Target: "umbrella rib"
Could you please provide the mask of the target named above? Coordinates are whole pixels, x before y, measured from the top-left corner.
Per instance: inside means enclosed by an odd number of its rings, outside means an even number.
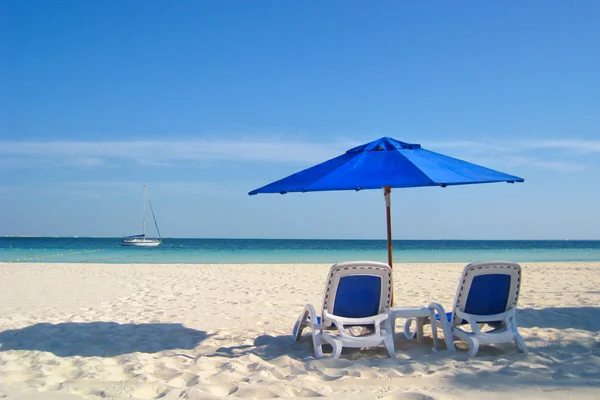
[[[305,187],[309,190],[304,190],[303,192],[313,191],[308,189],[328,176],[333,172],[336,170],[330,170],[330,171],[326,173],[327,174],[321,176],[317,179],[313,181],[308,185]],[[336,167],[336,169],[344,165],[345,165],[356,157],[357,156],[353,156],[351,157],[350,157],[341,164]],[[361,153],[356,153],[359,154]]]
[[[429,186],[436,186],[441,184],[433,180],[426,174],[411,160],[403,154],[396,149],[395,151],[398,151],[406,161],[410,163],[416,170],[421,175],[426,179],[428,181],[432,184]],[[305,190],[302,192],[306,192],[313,191],[309,188],[324,179],[336,170],[332,170],[315,180],[305,187],[309,190]],[[356,155],[349,158],[337,167],[336,169],[344,165],[353,160],[361,154],[364,154],[363,153],[356,153]],[[358,187],[353,190],[360,190],[360,187]],[[382,187],[388,186],[390,185],[382,185]]]
[[[431,187],[432,186],[440,185],[441,184],[437,182],[432,179],[425,173],[408,157],[405,156],[407,155],[402,154],[402,155],[406,161],[407,161],[412,165],[413,165],[416,170],[423,176],[432,183]],[[414,150],[410,149],[412,150],[410,151],[416,151]]]
[[[432,182],[432,186],[440,186],[444,188],[448,186],[452,186],[474,184],[489,183],[506,182],[512,182],[510,180],[503,179],[499,180],[495,179],[486,181],[468,182],[445,181],[443,182],[433,180],[418,167],[414,163],[411,159],[405,156],[405,159],[417,168],[418,171],[429,180]],[[452,157],[421,148],[419,150],[438,155],[447,158],[471,165],[477,167],[497,173],[499,172],[486,167]],[[514,177],[517,178],[513,182],[519,182],[518,177]],[[523,182],[522,177],[520,183]]]

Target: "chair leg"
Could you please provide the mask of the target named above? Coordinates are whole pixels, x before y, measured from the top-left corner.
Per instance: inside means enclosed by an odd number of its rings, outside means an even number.
[[[317,321],[317,317],[316,312],[314,308],[311,304],[307,304],[302,312],[294,324],[292,332],[292,336],[295,341],[299,341],[301,338],[303,330],[310,324],[313,330],[315,329],[315,326],[318,326]],[[308,320],[310,316],[310,321]]]
[[[518,349],[526,355],[529,353],[529,350],[524,341],[524,340],[521,335],[517,332],[516,333],[515,331],[514,342]]]
[[[404,335],[407,340],[410,340],[414,338],[416,333],[416,330],[415,332],[411,332],[411,328],[412,322],[416,319],[414,318],[410,318],[406,320],[404,326]]]
[[[292,337],[294,341],[299,341],[302,335],[302,331],[304,330],[305,324],[303,327],[299,320],[297,320],[294,325],[292,332]]]
[[[302,335],[303,330],[308,326],[308,319],[309,313],[308,311],[304,311],[299,317],[295,323],[292,332],[292,336],[295,341],[299,341]]]
[[[440,350],[439,349],[439,345],[437,331],[437,323],[435,317],[431,318],[430,319],[431,329],[433,341],[433,347],[434,351]]]
[[[338,359],[341,354],[343,346],[340,340],[334,338],[325,334],[321,334],[320,344],[318,347],[319,355],[318,353],[317,358],[327,358]],[[322,345],[326,343],[330,344],[332,347],[332,353],[328,355],[325,355],[322,350]],[[317,348],[315,348],[315,352],[317,353]]]
[[[342,347],[343,347],[340,341],[336,340],[334,340],[332,344],[333,350],[331,358],[336,359],[340,356],[342,351]]]
[[[388,333],[393,337],[391,338],[395,337],[395,326],[396,318],[392,316],[389,316],[385,323],[385,328]]]
[[[514,338],[514,342],[517,347],[519,351],[523,352],[526,356],[529,352],[529,350],[524,341],[524,340],[518,331],[516,318],[514,315],[508,322],[507,320],[507,324],[509,328],[513,332]]]
[[[392,358],[396,358],[394,342],[394,336],[390,334],[388,334],[384,339],[384,344],[391,359]]]
[[[444,334],[444,341],[446,342],[447,350],[450,351],[456,351],[456,349],[454,343],[454,335],[452,331],[452,327],[447,323],[443,323],[442,321],[442,330]]]
[[[468,353],[469,357],[475,357],[479,349],[479,340],[475,337],[469,337],[468,340],[469,349]]]
[[[424,340],[423,333],[423,318],[419,317],[418,317],[414,320],[416,320],[416,329],[417,343],[419,344],[423,344]]]
[[[323,345],[322,334],[321,332],[315,332],[313,331],[312,337],[315,356],[315,358],[320,359],[325,357],[322,348]]]

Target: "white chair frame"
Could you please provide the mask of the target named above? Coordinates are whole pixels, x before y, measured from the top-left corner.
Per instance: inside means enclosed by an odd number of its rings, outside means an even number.
[[[395,357],[393,333],[386,327],[389,314],[392,287],[391,268],[386,264],[369,261],[357,261],[334,264],[330,269],[324,293],[321,320],[319,320],[315,307],[308,303],[295,323],[292,334],[294,340],[299,341],[305,328],[311,328],[313,345],[316,358],[324,358],[323,345],[327,344],[331,345],[333,350],[329,358],[339,358],[343,347],[355,348],[372,347],[384,344],[390,357]],[[338,287],[341,278],[354,275],[366,275],[377,276],[381,278],[380,300],[378,314],[362,318],[349,318],[333,315],[333,309]],[[354,336],[346,329],[347,325],[374,325],[374,332],[366,335]]]
[[[433,302],[429,306],[430,310],[439,317],[438,325],[442,328],[446,344],[449,351],[455,351],[454,338],[458,338],[466,342],[469,347],[468,355],[473,358],[478,352],[480,345],[514,342],[518,349],[527,355],[529,351],[522,337],[519,333],[516,320],[516,310],[521,282],[521,268],[519,264],[511,262],[493,261],[487,262],[471,263],[464,268],[455,298],[451,320],[447,319],[446,312],[441,304]],[[493,315],[477,315],[465,313],[465,309],[469,292],[474,278],[478,276],[499,273],[506,274],[511,276],[510,290],[507,303],[504,312]],[[481,331],[481,327],[487,323],[501,321],[500,326],[486,332]],[[415,335],[409,331],[412,320],[407,320],[405,324],[405,332],[407,336]],[[471,333],[461,328],[463,319],[470,325]]]

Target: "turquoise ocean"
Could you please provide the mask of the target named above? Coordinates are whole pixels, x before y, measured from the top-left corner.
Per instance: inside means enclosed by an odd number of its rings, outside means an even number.
[[[300,239],[189,239],[165,238],[159,248],[138,248],[121,246],[121,238],[1,237],[0,242],[0,262],[37,262],[50,263],[59,262],[82,263],[150,263],[173,264],[292,263],[331,263],[354,260],[387,261],[386,240],[322,240]],[[600,261],[600,241],[563,240],[559,241],[537,240],[398,240],[393,242],[394,254],[394,263],[419,262],[470,262],[488,260],[506,260],[519,262]]]

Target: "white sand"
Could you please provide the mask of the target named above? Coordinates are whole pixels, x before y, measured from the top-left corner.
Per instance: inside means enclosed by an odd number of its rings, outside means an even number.
[[[368,350],[344,350],[339,360],[314,360],[310,340],[294,343],[289,334],[295,319],[307,301],[320,306],[328,265],[109,265],[73,264],[5,264],[0,264],[0,399],[153,399],[180,399],[328,397],[342,399],[525,399],[600,398],[600,263],[525,263],[518,318],[520,330],[531,352],[528,356],[518,353],[513,345],[483,346],[476,358],[468,359],[464,351],[453,354],[444,351],[432,352],[430,338],[423,346],[396,338],[397,360],[387,358],[384,348]],[[404,264],[395,266],[395,305],[426,305],[435,300],[450,308],[463,264]]]

